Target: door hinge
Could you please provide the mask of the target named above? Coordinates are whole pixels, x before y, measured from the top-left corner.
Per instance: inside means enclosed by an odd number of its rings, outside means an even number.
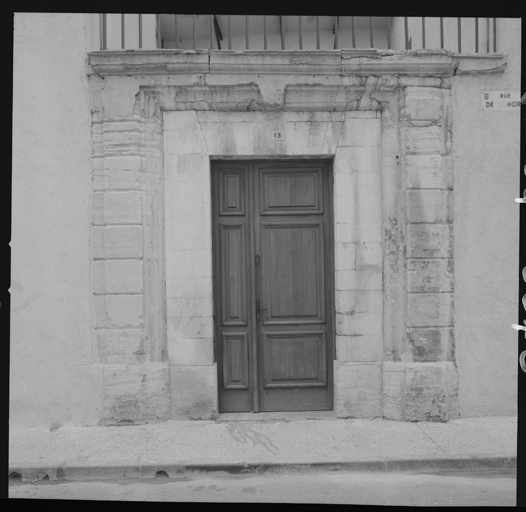
[[[258,267],[260,264],[260,256],[258,255],[256,255],[255,259],[255,263]]]

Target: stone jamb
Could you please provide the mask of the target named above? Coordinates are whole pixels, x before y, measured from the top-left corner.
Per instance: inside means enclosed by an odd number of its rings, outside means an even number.
[[[174,198],[180,188],[190,197],[197,216],[203,207],[209,215],[210,188],[209,159],[226,158],[334,158],[335,194],[334,198],[336,270],[347,274],[344,283],[336,286],[337,322],[337,348],[343,340],[349,343],[363,336],[369,344],[377,344],[372,361],[368,355],[343,358],[343,362],[336,361],[335,385],[338,404],[335,408],[339,416],[371,414],[381,416],[381,372],[369,372],[371,362],[381,369],[383,346],[382,330],[381,253],[381,225],[377,225],[378,233],[373,241],[362,237],[371,233],[371,226],[360,226],[360,222],[370,217],[381,218],[381,197],[367,196],[360,204],[359,186],[352,186],[361,177],[369,194],[381,191],[379,167],[374,173],[366,172],[379,159],[363,160],[364,156],[380,151],[380,124],[379,113],[372,111],[355,112],[301,111],[263,112],[223,112],[219,117],[214,111],[164,111],[167,201],[166,232],[166,248],[171,263],[180,273],[197,278],[192,258],[187,258],[184,250],[176,250],[187,243],[173,234],[178,232],[177,220],[184,218],[187,205],[182,198]],[[212,336],[205,335],[201,340],[210,346],[203,351],[201,342],[195,346],[199,353],[188,362],[169,352],[173,377],[183,387],[187,387],[185,367],[192,366],[191,379],[202,368],[204,379],[208,379],[213,347]],[[177,349],[188,336],[187,325],[195,311],[182,316],[173,309],[172,284],[168,282],[167,315],[169,324],[168,349]],[[361,371],[364,384],[362,394],[366,391],[374,396],[373,404],[363,398],[359,405],[347,396],[351,390],[345,387],[347,376]],[[203,398],[186,396],[189,403],[181,404],[173,403],[173,416],[203,417]],[[346,322],[347,292],[355,289],[361,303],[356,304],[358,324],[352,327]],[[272,129],[283,129],[287,135],[287,144],[268,141],[267,132]],[[355,216],[353,210],[341,207],[352,201],[368,208],[369,214]],[[357,250],[362,257],[364,270],[356,268],[356,246],[361,243],[364,248]],[[216,402],[209,396],[210,417],[214,417]],[[368,313],[370,300],[376,300],[380,308]],[[210,250],[211,240],[202,239],[196,243]],[[211,299],[212,279],[210,273],[206,272],[208,283],[207,289]],[[353,162],[353,152],[366,151],[359,161]],[[204,297],[209,317],[206,321],[212,325],[208,297]],[[192,165],[196,180],[188,180],[191,170],[184,165]],[[369,291],[371,279],[381,284]],[[188,142],[180,140],[183,133],[188,134]],[[204,237],[211,237],[206,223]],[[182,181],[171,185],[174,176]],[[364,349],[371,355],[370,346]],[[358,166],[362,172],[354,172]],[[371,252],[377,244],[379,249]]]

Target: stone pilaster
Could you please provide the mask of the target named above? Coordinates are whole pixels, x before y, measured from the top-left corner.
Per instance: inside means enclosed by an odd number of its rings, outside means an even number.
[[[162,138],[160,125],[152,121],[146,122],[139,116],[121,119],[95,119],[93,125],[93,141],[92,264],[91,272],[96,360],[102,371],[103,379],[103,424],[124,421],[141,421],[166,418],[169,410],[169,374],[167,364],[162,360],[165,351],[162,263],[163,193],[162,180]]]
[[[404,90],[400,121],[402,168],[402,187],[405,192],[404,209],[407,248],[405,266],[406,309],[405,324],[405,336],[399,348],[399,358],[384,363],[384,414],[385,418],[411,421],[426,420],[445,421],[456,415],[457,378],[453,358],[454,349],[452,224],[453,220],[453,181],[452,177],[449,90],[440,88],[440,81],[432,86],[408,82]]]

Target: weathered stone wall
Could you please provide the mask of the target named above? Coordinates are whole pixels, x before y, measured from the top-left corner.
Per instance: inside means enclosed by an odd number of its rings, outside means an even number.
[[[93,155],[92,262],[92,288],[95,317],[94,336],[98,363],[103,374],[104,392],[103,420],[110,423],[124,420],[167,419],[169,408],[169,378],[166,360],[164,308],[164,281],[162,244],[164,211],[163,206],[162,142],[160,125],[154,121],[149,122],[140,116],[101,118],[96,111],[93,118]]]
[[[403,272],[398,271],[400,283],[406,293],[405,298],[397,291],[396,300],[404,300],[406,304],[404,326],[395,343],[388,347],[385,358],[393,362],[384,363],[383,389],[384,395],[384,417],[399,420],[446,420],[458,415],[456,404],[456,370],[452,353],[454,345],[453,330],[453,254],[452,205],[453,201],[451,152],[450,87],[448,78],[399,79],[405,87],[401,88],[399,130],[400,170],[402,177],[399,197],[403,205],[394,227],[400,231],[403,245]],[[386,241],[393,245],[393,217],[386,227]],[[386,301],[393,300],[386,294]]]

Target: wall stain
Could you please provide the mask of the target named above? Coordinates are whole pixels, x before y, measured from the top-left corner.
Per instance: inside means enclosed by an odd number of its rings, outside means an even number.
[[[258,445],[263,447],[268,451],[274,454],[278,454],[279,450],[269,437],[255,430],[249,425],[241,423],[237,424],[229,423],[226,427],[228,434],[236,441],[240,443],[245,443],[250,440],[254,446]]]

